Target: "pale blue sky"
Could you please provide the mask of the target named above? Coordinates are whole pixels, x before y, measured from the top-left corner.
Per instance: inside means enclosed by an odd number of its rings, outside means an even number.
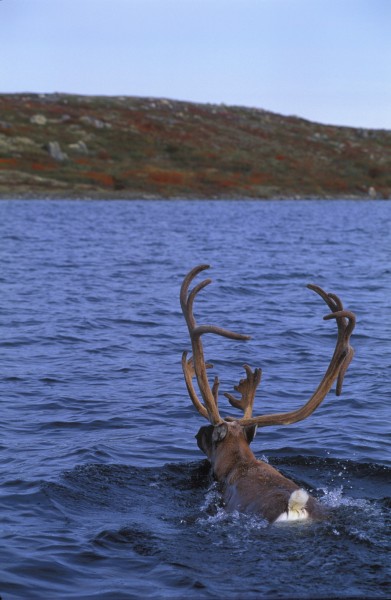
[[[193,101],[258,107],[287,115],[296,115],[322,123],[391,129],[391,0],[0,0],[0,92],[62,92],[87,94],[150,96]]]

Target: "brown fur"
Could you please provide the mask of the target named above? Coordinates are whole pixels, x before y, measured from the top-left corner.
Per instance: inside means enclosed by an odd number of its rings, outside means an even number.
[[[255,427],[245,428],[236,421],[218,425],[201,427],[197,435],[197,442],[200,448],[208,457],[211,463],[215,478],[222,484],[224,504],[227,510],[258,514],[272,523],[283,513],[288,510],[288,502],[292,492],[300,489],[298,485],[284,476],[272,466],[260,460],[256,459],[249,446],[255,434]],[[323,516],[323,511],[315,499],[310,496],[305,506],[310,518],[317,519]]]

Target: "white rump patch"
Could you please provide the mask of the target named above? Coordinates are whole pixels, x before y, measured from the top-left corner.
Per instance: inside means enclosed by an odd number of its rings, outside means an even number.
[[[280,515],[275,521],[276,522],[289,521],[306,520],[309,516],[305,506],[309,498],[308,493],[304,489],[294,490],[291,495],[288,502],[288,510]]]

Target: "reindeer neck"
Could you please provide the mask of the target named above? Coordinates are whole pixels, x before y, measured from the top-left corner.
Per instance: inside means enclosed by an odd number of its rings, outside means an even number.
[[[245,440],[240,440],[234,439],[221,444],[217,449],[213,462],[213,468],[215,476],[219,480],[227,478],[235,472],[239,471],[243,473],[256,464],[256,458]]]

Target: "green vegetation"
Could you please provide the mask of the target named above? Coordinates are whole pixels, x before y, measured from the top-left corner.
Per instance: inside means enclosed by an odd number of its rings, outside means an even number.
[[[160,99],[123,97],[92,97],[58,94],[45,95],[27,94],[0,95],[0,197],[35,197],[204,198],[363,197],[391,198],[391,131],[373,130],[321,125],[294,117],[285,117],[258,109],[197,104]]]

